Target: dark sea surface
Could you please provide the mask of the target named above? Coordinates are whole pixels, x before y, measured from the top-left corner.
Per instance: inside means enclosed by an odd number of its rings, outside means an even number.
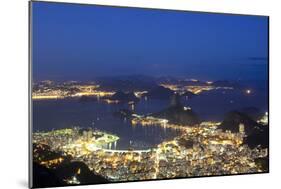
[[[120,136],[120,138],[117,143],[116,149],[126,149],[130,148],[139,149],[153,147],[165,140],[171,139],[179,134],[180,131],[162,128],[158,126],[143,126],[137,125],[135,126],[131,125],[130,121],[113,115],[115,114],[113,113],[125,108],[133,108],[126,104],[108,104],[96,101],[81,102],[77,99],[63,99],[61,100],[48,100],[34,101],[33,106],[33,131],[46,131],[54,129],[68,128],[76,126],[84,128],[93,127],[99,130]],[[136,112],[143,114],[160,110],[167,106],[168,101],[156,101],[151,102],[147,101],[141,101],[136,108]]]
[[[68,128],[76,126],[86,128],[91,127],[117,135],[121,138],[117,141],[116,149],[126,149],[130,148],[139,149],[144,149],[155,146],[164,140],[168,140],[180,134],[181,131],[164,128],[157,126],[139,126],[141,125],[132,126],[130,121],[113,115],[113,113],[125,108],[129,109],[133,108],[129,105],[125,104],[108,104],[97,101],[92,101],[82,102],[77,99],[63,99],[59,100],[41,100],[33,102],[33,131],[48,131],[53,129]],[[238,110],[247,107],[258,107],[262,112],[268,111],[268,100],[267,89],[263,88],[256,89],[252,88],[251,94],[246,94],[244,90],[218,90],[208,91],[190,99],[182,98],[183,105],[191,107],[193,111],[197,113],[202,120],[221,121],[227,112],[233,110]],[[146,114],[160,111],[169,106],[170,102],[169,100],[155,100],[149,99],[146,101],[143,99],[134,106],[136,114]]]

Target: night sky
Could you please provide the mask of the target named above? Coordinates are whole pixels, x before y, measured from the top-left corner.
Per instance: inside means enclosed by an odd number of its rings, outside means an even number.
[[[175,76],[183,76],[188,78],[209,79],[254,80],[267,79],[268,27],[268,18],[259,16],[249,16],[217,14],[132,8],[123,8],[100,6],[91,6],[87,5],[32,2],[33,45],[33,74],[34,80],[50,79],[55,80],[88,80],[96,77],[103,76],[131,75],[136,74],[160,76],[166,75]]]

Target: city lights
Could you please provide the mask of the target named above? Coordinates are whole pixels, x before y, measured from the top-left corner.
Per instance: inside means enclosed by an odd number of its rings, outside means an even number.
[[[246,92],[246,94],[251,94],[253,92],[249,89],[247,89]]]
[[[60,130],[44,133],[34,133],[34,142],[49,145],[53,151],[61,151],[72,156],[73,160],[82,161],[87,164],[90,169],[95,171],[106,178],[112,181],[139,180],[168,178],[172,177],[199,176],[210,175],[210,168],[213,175],[222,172],[229,174],[236,172],[250,173],[261,171],[252,159],[268,156],[266,149],[250,148],[242,144],[244,133],[239,133],[223,132],[218,128],[219,122],[203,122],[196,127],[169,125],[168,120],[158,119],[151,117],[145,118],[135,114],[134,124],[148,125],[153,124],[164,124],[168,127],[177,127],[182,129],[180,135],[171,140],[162,142],[154,148],[150,148],[145,150],[118,150],[111,147],[112,143],[116,143],[119,139],[117,136],[98,131],[88,130],[79,135],[79,128]],[[54,160],[50,160],[40,163],[51,167],[63,161],[62,157]],[[76,182],[74,177],[67,182],[72,183]],[[191,145],[188,144],[190,140]]]
[[[240,123],[238,132],[225,131],[220,128],[222,122],[212,121],[204,121],[194,125],[184,124],[174,124],[171,120],[156,117],[155,114],[139,114],[135,112],[137,106],[136,102],[130,99],[121,105],[127,106],[129,110],[123,114],[124,118],[134,129],[141,128],[149,129],[154,127],[163,128],[165,132],[168,130],[176,131],[177,135],[170,139],[166,139],[156,145],[137,149],[130,147],[126,149],[119,149],[118,144],[122,139],[120,136],[91,128],[84,129],[77,127],[72,127],[64,129],[58,129],[46,132],[33,132],[33,143],[36,147],[33,149],[34,161],[41,165],[51,169],[55,169],[65,162],[83,162],[90,170],[106,179],[110,181],[120,181],[141,180],[200,176],[226,174],[247,173],[262,172],[263,170],[254,160],[258,158],[266,158],[268,155],[267,148],[263,148],[259,147],[251,148],[244,143],[246,136],[245,125]],[[86,96],[87,97],[95,97],[98,103],[106,103],[109,108],[112,105],[116,106],[121,102],[113,98],[109,98],[117,92],[111,91],[104,91],[100,85],[80,84],[76,82],[57,84],[51,81],[47,81],[35,87],[32,98],[35,100],[74,98]],[[221,89],[226,90],[233,90],[233,87],[223,87],[213,86],[213,82],[207,81],[204,86],[197,80],[188,80],[196,83],[196,85],[174,84],[165,83],[160,85],[171,90],[177,94],[182,95],[188,92],[199,95],[203,92],[208,91]],[[82,172],[79,168],[74,175],[64,180],[67,184],[77,184],[81,183],[78,176]],[[134,96],[147,102],[147,96],[144,96],[150,91],[134,91]],[[267,127],[268,124],[268,112],[265,112],[263,116],[256,122]],[[190,106],[181,106],[182,112],[187,113],[193,111]],[[92,127],[102,120],[98,117],[94,119],[97,123],[92,122]],[[252,94],[251,90],[247,89],[245,94]]]

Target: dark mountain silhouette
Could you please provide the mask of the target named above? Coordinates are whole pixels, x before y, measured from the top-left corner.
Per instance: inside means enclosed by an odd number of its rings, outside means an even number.
[[[263,114],[260,109],[259,109],[255,107],[245,107],[247,108],[243,108],[238,111],[245,114],[246,114],[251,118],[254,120],[256,120],[260,119],[263,115]]]
[[[232,111],[228,113],[227,113],[223,121],[220,126],[221,129],[225,130],[229,130],[233,132],[239,132],[239,125],[240,123],[244,124],[245,128],[245,132],[248,136],[249,135],[256,130],[260,130],[261,125],[259,124],[248,115],[244,113],[237,111]]]
[[[200,123],[198,122],[200,122],[198,117],[193,111],[188,109],[186,110],[181,106],[172,106],[157,113],[152,114],[152,116],[169,120],[170,123],[176,124],[193,126]]]
[[[68,163],[70,162],[72,157],[68,155],[69,156],[64,155],[63,156],[61,152],[56,152],[51,150],[50,146],[49,146],[45,144],[41,144],[33,143],[33,147],[34,155],[33,161],[37,163],[43,161],[47,161],[60,158],[63,158],[63,162],[61,163]],[[55,165],[51,167],[54,168],[56,168],[56,165]],[[40,160],[39,158],[40,156]]]
[[[146,95],[148,98],[155,99],[169,99],[173,96],[174,92],[174,91],[171,90],[162,86],[157,86],[159,87],[156,87],[149,91],[148,92]]]
[[[39,164],[34,162],[33,165],[33,188],[48,187],[52,187],[63,186],[67,185],[67,183],[57,177],[55,173],[56,172],[51,169],[49,169]]]
[[[76,161],[77,162],[72,162],[68,164],[63,164],[60,166],[56,168],[55,173],[58,177],[58,178],[65,179],[69,178],[75,175],[82,185],[83,184],[89,184],[102,183],[106,183],[109,181],[104,178],[93,173],[88,167],[85,163]]]
[[[253,148],[259,145],[263,148],[268,148],[269,146],[269,127],[267,126],[262,126],[258,128],[260,129],[256,129],[249,135],[244,139],[244,143],[249,145],[249,147]]]
[[[110,182],[101,176],[97,175],[92,171],[88,167],[85,163],[81,162],[73,162],[71,156],[67,156],[63,155],[59,152],[53,152],[49,146],[44,144],[39,144],[33,143],[33,150],[35,150],[34,154],[33,165],[33,187],[46,187],[63,186],[70,185],[64,180],[71,179],[74,175],[81,184],[86,184],[105,183]],[[59,158],[65,159],[59,164],[57,164],[50,167],[49,168],[41,165],[40,166],[40,162],[52,160]]]
[[[246,136],[248,136],[244,139],[244,143],[249,145],[250,147],[254,147],[260,145],[263,147],[268,147],[268,138],[269,130],[268,126],[264,126],[260,124],[255,121],[248,115],[247,114],[236,111],[232,111],[228,113],[227,113],[224,119],[219,128],[220,128],[225,131],[228,130],[232,132],[239,132],[239,125],[240,123],[244,124],[245,132]]]
[[[188,109],[181,105],[180,98],[181,97],[177,94],[174,94],[171,99],[171,102],[169,107],[159,112],[155,113],[152,114],[152,116],[169,120],[170,123],[183,125],[187,125],[192,126],[197,124],[200,122],[198,116],[190,109]]]
[[[63,180],[73,178],[71,177],[76,176],[77,180],[79,180],[80,184],[89,184],[106,183],[110,182],[108,180],[100,176],[93,173],[87,166],[87,165],[82,162],[78,162],[64,163],[54,169],[50,169],[43,166],[39,164],[34,162],[33,165],[33,187],[52,187],[65,186],[69,185],[68,183]]]
[[[131,92],[125,93],[121,91],[117,91],[114,95],[107,99],[113,100],[117,100],[121,102],[127,102],[131,101],[136,102],[140,100],[137,98],[133,92]]]
[[[224,119],[220,126],[221,129],[224,130],[228,130],[234,132],[239,132],[239,124],[242,123],[245,125],[245,132],[247,135],[251,133],[255,127],[259,125],[256,121],[254,121],[251,117],[246,114],[236,111],[231,111],[226,114]]]
[[[255,161],[256,165],[260,167],[262,171],[267,172],[269,171],[269,157],[264,157],[266,158],[259,158],[255,159]]]

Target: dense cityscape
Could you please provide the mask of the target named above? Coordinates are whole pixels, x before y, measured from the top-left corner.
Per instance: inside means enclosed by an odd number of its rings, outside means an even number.
[[[111,181],[145,180],[154,179],[197,176],[218,175],[244,173],[264,172],[263,168],[255,163],[255,159],[267,157],[268,155],[267,149],[258,148],[250,149],[247,145],[243,145],[243,138],[245,134],[243,130],[243,125],[240,125],[240,133],[223,132],[217,128],[217,123],[203,123],[195,128],[184,127],[174,128],[183,130],[182,135],[177,137],[173,140],[164,142],[160,144],[155,148],[146,150],[123,150],[114,150],[114,146],[107,149],[101,147],[109,144],[113,146],[118,139],[118,137],[110,135],[103,139],[101,135],[107,135],[106,133],[102,133],[91,130],[86,131],[79,135],[79,128],[69,129],[44,133],[34,133],[34,143],[43,144],[50,146],[52,150],[63,154],[72,156],[74,161],[82,161],[92,170]],[[46,161],[39,161],[39,163],[48,167],[57,166],[64,158],[59,158]],[[34,156],[36,160],[40,155],[35,152]],[[73,182],[71,179],[66,182]]]
[[[109,182],[174,178],[216,175],[222,175],[263,172],[267,171],[267,166],[258,161],[268,159],[268,147],[259,145],[251,147],[245,142],[248,135],[244,120],[237,126],[238,130],[228,130],[222,127],[222,122],[212,121],[206,121],[194,123],[189,125],[184,121],[176,122],[168,117],[162,117],[157,114],[152,114],[142,115],[135,112],[120,110],[119,114],[124,118],[129,119],[132,127],[138,126],[147,127],[161,127],[165,129],[177,130],[179,135],[170,140],[166,140],[158,144],[154,147],[143,149],[116,149],[116,145],[121,137],[90,127],[86,128],[74,127],[43,132],[33,132],[34,156],[34,162],[49,169],[55,169],[62,164],[74,162],[82,162],[88,167],[91,172],[104,178]],[[138,101],[132,101],[129,97],[117,99],[111,98],[118,92],[111,90],[105,90],[97,84],[87,83],[72,82],[57,83],[49,80],[34,84],[33,101],[57,100],[67,98],[82,99],[85,97],[89,97],[93,98],[101,103],[124,103],[131,107]],[[170,109],[175,113],[180,115],[179,111],[190,113],[193,108],[181,105],[181,97],[185,98],[185,93],[188,92],[197,95],[205,91],[214,90],[234,90],[234,87],[213,86],[213,82],[200,82],[197,80],[188,80],[189,85],[179,85],[159,83],[159,86],[172,91]],[[77,177],[81,172],[81,168],[76,168],[73,176],[62,179],[67,184],[80,184],[81,182]],[[134,91],[133,93],[136,99],[143,99],[147,101],[151,92],[149,89],[148,91]],[[255,122],[264,129],[268,129],[268,114],[267,112]],[[247,94],[248,89],[243,93]]]
[[[31,70],[31,102],[30,119],[32,135],[30,187],[34,188],[90,184],[115,183],[119,182],[231,175],[269,172],[269,126],[268,45],[268,17],[150,9],[60,3],[32,2],[30,10],[31,22]]]

